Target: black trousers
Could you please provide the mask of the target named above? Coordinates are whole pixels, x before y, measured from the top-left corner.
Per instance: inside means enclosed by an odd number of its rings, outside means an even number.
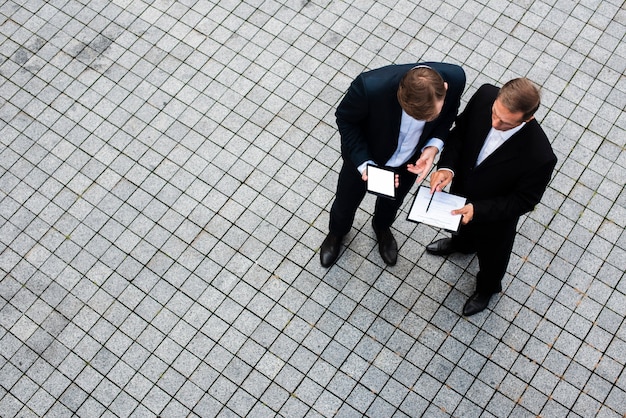
[[[362,176],[353,164],[344,161],[338,180],[336,196],[331,208],[329,224],[329,231],[334,234],[340,236],[346,235],[350,230],[357,210],[367,191],[367,184],[362,180]],[[417,175],[407,171],[405,166],[392,169],[399,175],[399,186],[396,190],[396,199],[377,197],[374,211],[373,222],[377,228],[386,228],[391,226],[395,219],[398,209],[402,206],[404,199],[415,182]]]
[[[458,234],[452,237],[455,247],[467,252],[476,252],[479,264],[479,271],[477,275],[476,291],[483,293],[492,294],[500,292],[502,288],[501,283],[507,269],[515,238],[518,219],[502,222],[468,224],[460,227]]]

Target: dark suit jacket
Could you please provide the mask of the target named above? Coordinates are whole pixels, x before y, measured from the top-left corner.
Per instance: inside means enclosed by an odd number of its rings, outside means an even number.
[[[397,99],[397,92],[400,80],[405,73],[418,64],[389,65],[388,66],[362,73],[353,81],[336,111],[337,124],[340,131],[342,155],[344,159],[357,167],[366,161],[371,160],[383,166],[397,149],[402,110]],[[427,65],[437,71],[448,84],[448,88],[441,114],[433,121],[426,123],[417,150],[412,162],[416,160],[427,140],[434,137],[445,141],[459,108],[461,95],[465,85],[465,74],[461,67],[452,64],[427,62],[420,65]]]
[[[479,153],[491,127],[491,109],[500,88],[486,84],[479,88],[458,118],[439,160],[438,168],[451,168],[455,173],[451,187],[451,193],[465,196],[474,207],[474,218],[470,223],[478,224],[487,223],[514,226],[521,215],[532,210],[540,200],[548,184],[557,161],[547,137],[537,121],[533,119],[496,150],[479,165],[475,165]]]

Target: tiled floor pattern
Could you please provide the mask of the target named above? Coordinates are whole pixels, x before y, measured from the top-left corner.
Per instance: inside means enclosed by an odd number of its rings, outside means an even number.
[[[626,116],[626,8],[621,0],[467,1],[273,0],[88,0],[0,1],[0,416],[64,416],[431,417],[623,417],[626,413],[626,233]],[[462,105],[483,82],[499,83],[525,75],[543,86],[543,105],[538,115],[560,160],[543,202],[522,221],[504,289],[487,311],[469,319],[459,316],[478,267],[473,256],[433,257],[423,247],[442,232],[406,221],[406,205],[393,228],[400,245],[400,263],[388,269],[380,259],[370,224],[373,199],[365,198],[338,264],[327,270],[319,265],[318,248],[324,236],[341,160],[333,112],[351,80],[366,68],[435,59],[462,65],[469,77]]]

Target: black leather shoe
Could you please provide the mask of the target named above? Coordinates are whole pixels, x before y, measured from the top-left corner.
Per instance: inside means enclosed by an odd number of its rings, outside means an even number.
[[[391,232],[390,228],[377,228],[373,225],[374,230],[379,244],[379,251],[381,256],[383,260],[387,265],[392,266],[396,264],[397,260],[397,256],[398,250],[397,243]]]
[[[463,316],[470,316],[480,312],[486,309],[490,301],[492,295],[483,293],[475,292],[466,302],[463,308]]]
[[[426,251],[431,254],[436,255],[448,255],[453,253],[457,251],[455,247],[451,238],[444,238],[433,242],[426,246]]]
[[[340,252],[341,242],[343,237],[332,234],[334,233],[329,233],[326,237],[321,246],[320,251],[320,259],[322,267],[329,267],[334,264],[338,257]]]

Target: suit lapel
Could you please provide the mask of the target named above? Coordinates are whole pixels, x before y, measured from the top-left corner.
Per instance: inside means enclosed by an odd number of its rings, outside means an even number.
[[[506,162],[517,158],[522,154],[520,148],[522,144],[520,133],[524,131],[525,127],[524,127],[505,142],[491,154],[483,160],[483,162],[476,167],[477,170],[486,168],[494,165],[506,163]],[[480,147],[476,153],[476,159],[482,147],[483,140]]]
[[[491,121],[489,117],[489,123],[480,128],[475,132],[476,138],[482,138],[481,140],[475,141],[475,146],[471,149],[472,153],[471,157],[473,162],[477,161],[479,155],[481,150],[485,143],[490,131],[491,127]]]

